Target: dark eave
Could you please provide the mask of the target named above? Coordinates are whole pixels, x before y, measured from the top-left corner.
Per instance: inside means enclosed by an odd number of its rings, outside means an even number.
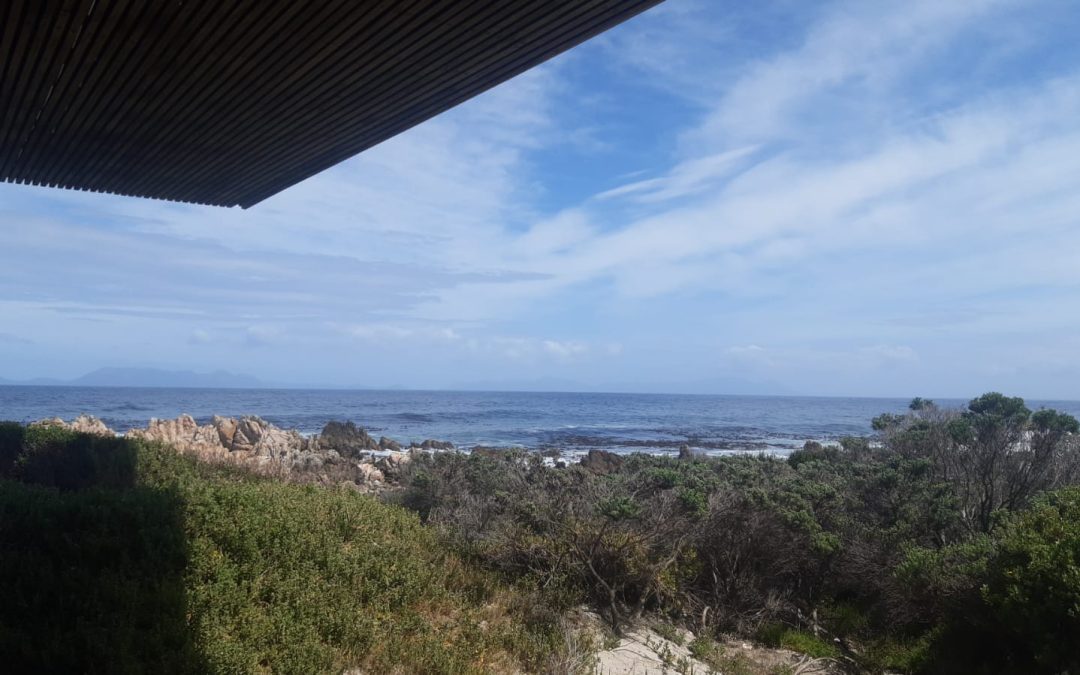
[[[448,109],[654,5],[660,0],[33,0],[0,0],[0,178],[4,181],[245,208]]]

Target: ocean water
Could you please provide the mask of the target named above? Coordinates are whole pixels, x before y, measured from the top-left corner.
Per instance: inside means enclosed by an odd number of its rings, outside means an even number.
[[[280,427],[296,429],[305,434],[317,433],[328,420],[352,421],[376,436],[384,435],[404,443],[429,439],[449,440],[458,446],[521,446],[532,449],[557,448],[570,454],[596,448],[620,451],[676,452],[683,443],[707,452],[766,451],[784,454],[811,439],[825,441],[871,433],[870,419],[883,412],[904,412],[909,399],[572,393],[327,390],[0,386],[0,419],[26,422],[57,416],[68,420],[84,412],[98,417],[117,432],[146,425],[151,418],[173,418],[185,412],[203,423],[215,414],[230,416],[256,414]],[[1053,407],[1080,417],[1080,402],[1028,401],[1030,408]],[[938,400],[939,405],[962,406],[965,400]]]

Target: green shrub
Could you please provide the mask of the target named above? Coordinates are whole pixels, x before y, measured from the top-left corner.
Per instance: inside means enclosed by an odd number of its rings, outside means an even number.
[[[101,491],[59,493],[54,489],[0,480],[0,588],[0,654],[7,672],[202,672],[206,669],[187,626],[184,574],[187,557],[182,508],[176,493],[145,487],[121,492]]]
[[[1080,636],[1080,487],[1071,487],[1040,496],[1029,510],[1017,513],[1006,519],[998,537],[998,552],[990,564],[983,594],[1003,632],[1013,638],[1021,652],[1016,660],[1031,658],[1044,673],[1073,672],[1080,670],[1080,652],[1077,641]]]
[[[412,513],[349,490],[318,488],[255,478],[237,470],[203,466],[166,448],[120,439],[105,439],[36,428],[27,432],[16,468],[24,483],[0,479],[0,655],[9,672],[277,672],[288,673],[333,672],[356,666],[368,672],[460,673],[536,669],[559,647],[558,616],[534,610],[536,602],[491,574],[472,567],[450,551]]]
[[[22,450],[25,426],[14,422],[0,422],[0,478],[8,477],[12,475],[15,463]]]
[[[860,656],[860,663],[871,672],[891,672],[912,673],[925,672],[930,669],[931,661],[930,647],[937,635],[932,632],[919,637],[906,639],[887,637],[871,641]]]
[[[124,439],[77,433],[56,426],[32,426],[25,429],[21,450],[14,464],[14,476],[24,482],[70,490],[92,487],[119,489],[130,487],[135,483],[135,446]]]
[[[698,636],[688,644],[688,648],[690,652],[694,657],[707,663],[717,656],[722,655],[724,649],[714,640],[706,636]]]
[[[685,642],[685,636],[677,627],[670,623],[662,621],[654,624],[653,629],[659,636],[679,646],[683,646]]]
[[[838,647],[825,639],[817,636],[810,632],[798,630],[778,623],[769,623],[760,628],[756,637],[763,644],[770,647],[788,649],[817,658],[836,658],[841,655]]]

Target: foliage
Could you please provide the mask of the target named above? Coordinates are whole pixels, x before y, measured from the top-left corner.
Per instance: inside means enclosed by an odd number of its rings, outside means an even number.
[[[1024,656],[1030,656],[1044,673],[1075,672],[1080,670],[1080,654],[1076,640],[1080,633],[1080,487],[1072,487],[1041,496],[1029,510],[1014,514],[1006,519],[997,538],[997,553],[991,561],[982,594],[1002,629]]]
[[[768,646],[790,649],[817,658],[830,658],[834,659],[840,657],[840,650],[834,645],[808,631],[794,629],[780,624],[773,623],[764,625],[758,632],[757,636],[762,643]]]
[[[567,609],[584,601],[601,610],[615,632],[650,612],[664,619],[660,629],[674,636],[685,626],[700,636],[688,647],[704,661],[738,670],[714,639],[731,632],[876,672],[1080,672],[1075,646],[1080,618],[1080,422],[1055,410],[1031,411],[1022,400],[991,392],[954,411],[915,398],[905,414],[875,417],[873,438],[841,438],[838,445],[809,442],[785,460],[757,455],[688,459],[634,454],[600,472],[581,465],[553,469],[526,451],[420,455],[402,469],[402,486],[383,503],[350,491],[276,483],[230,469],[200,465],[157,446],[0,423],[0,591],[0,656],[16,670],[142,672],[340,671],[457,672],[565,668],[584,660],[563,619]]]
[[[915,398],[906,414],[878,417],[876,438],[844,438],[838,446],[809,442],[785,461],[752,455],[687,460],[632,454],[614,471],[597,474],[580,465],[556,470],[523,453],[478,457],[448,454],[417,460],[406,473],[400,502],[414,507],[472,560],[510,577],[525,578],[548,590],[559,588],[568,604],[578,597],[600,606],[616,630],[647,610],[671,617],[706,637],[723,633],[756,634],[805,653],[846,659],[872,671],[943,672],[960,667],[991,672],[1000,663],[1028,664],[1037,657],[1061,664],[1061,656],[1015,626],[1064,625],[1072,597],[1049,572],[1073,569],[1059,549],[1024,549],[1048,563],[1043,573],[1020,574],[1024,561],[1006,565],[1006,553],[1018,547],[1019,522],[1038,495],[1075,482],[1078,457],[1076,419],[1057,411],[1030,411],[1021,399],[991,393],[973,400],[964,411],[946,410],[927,400]],[[1072,644],[1058,633],[1048,632],[1061,645]]]
[[[348,490],[326,489],[261,480],[236,471],[200,465],[167,449],[138,442],[92,437],[35,426],[25,430],[13,471],[19,480],[0,480],[0,623],[0,654],[10,672],[333,672],[356,666],[370,672],[485,672],[541,666],[562,641],[557,616],[533,609],[544,602],[462,562],[410,513]]]
[[[1040,410],[1033,414],[1022,399],[992,392],[972,400],[963,412],[947,411],[914,400],[907,416],[885,415],[874,419],[875,429],[881,431],[887,447],[899,455],[928,459],[939,479],[949,484],[958,501],[958,513],[969,532],[987,533],[992,529],[996,511],[1023,509],[1038,493],[1072,483],[1080,477],[1080,454],[1076,449],[1076,437],[1080,424],[1072,416],[1053,410]]]

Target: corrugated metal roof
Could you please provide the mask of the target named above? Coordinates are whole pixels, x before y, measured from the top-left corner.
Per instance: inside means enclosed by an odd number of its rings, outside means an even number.
[[[0,180],[245,208],[413,126],[585,40],[655,4],[660,0],[0,0]]]

